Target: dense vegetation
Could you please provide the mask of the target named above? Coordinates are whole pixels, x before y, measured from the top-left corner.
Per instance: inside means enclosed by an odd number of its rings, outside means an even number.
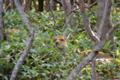
[[[30,20],[34,26],[35,35],[33,44],[29,54],[25,60],[24,63],[21,68],[17,77],[17,80],[65,80],[68,75],[70,72],[87,54],[85,54],[89,51],[91,44],[90,46],[90,41],[87,36],[83,28],[83,26],[81,22],[81,18],[79,12],[76,11],[74,14],[74,20],[75,18],[74,26],[70,27],[65,27],[63,22],[64,16],[62,12],[60,11],[56,11],[54,12],[54,16],[55,22],[54,22],[52,13],[51,12],[47,12],[35,13],[34,10],[32,11],[27,12],[28,15]],[[23,22],[22,24],[21,18],[16,11],[7,11],[4,17],[5,29],[7,33],[8,38],[7,41],[3,41],[0,45],[0,80],[9,80],[10,75],[13,68],[20,55],[22,50],[24,49],[26,37],[27,37],[27,30],[23,29],[25,28]],[[114,56],[113,60],[111,61],[98,61],[97,64],[97,72],[100,77],[100,80],[108,80],[114,78],[119,78],[120,80],[120,35],[119,37],[120,32],[120,28],[119,28],[114,32],[115,38],[116,50],[113,52],[111,52],[109,46],[109,42],[107,43],[102,51],[102,53]],[[61,53],[55,46],[54,41],[53,39],[56,34],[63,34],[61,33],[66,32],[70,34],[70,36],[68,40],[67,41],[68,46],[67,47],[66,52],[63,56]],[[91,76],[90,74],[91,72],[90,65],[88,65],[82,70],[83,76],[82,80],[90,80]],[[117,20],[120,15],[120,11],[113,10],[112,13],[112,17],[113,25]],[[95,25],[96,18],[95,15],[94,8],[89,14],[92,25]],[[79,76],[78,79],[79,80]]]

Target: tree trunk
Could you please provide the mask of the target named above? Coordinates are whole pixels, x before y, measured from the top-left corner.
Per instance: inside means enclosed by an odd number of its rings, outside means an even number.
[[[11,9],[14,9],[15,5],[14,7],[14,1],[12,0],[10,0],[10,5]]]
[[[70,0],[61,0],[62,2],[62,6],[67,16],[68,15],[71,13],[71,4]]]
[[[45,10],[48,11],[49,11],[49,5],[48,7],[49,3],[50,0],[45,0]]]
[[[38,11],[42,12],[44,9],[43,10],[44,6],[44,0],[38,0]]]
[[[5,4],[5,8],[7,10],[5,11],[10,10],[14,8],[14,4],[13,0],[4,0]]]
[[[29,10],[33,9],[32,8],[32,0],[23,0],[23,3],[24,11]]]
[[[97,8],[97,28],[98,34],[102,40],[103,39],[105,38],[105,35],[110,28],[111,30],[111,26],[112,27],[110,18],[111,6],[112,2],[111,4],[111,0],[109,0],[108,6],[108,10],[106,14],[107,14],[105,20],[104,24],[105,23],[103,26],[104,28],[103,27],[101,31],[101,29],[100,24],[102,19],[103,13],[105,6],[105,0],[97,0],[98,7]],[[104,32],[101,32],[102,30]]]
[[[105,28],[101,28],[100,25],[101,21],[102,23],[101,19],[102,20],[103,13],[105,6],[105,0],[97,0],[97,5],[98,3],[97,10],[97,28],[98,34],[101,40],[103,40],[104,39],[106,34],[107,34],[107,30],[108,32],[112,27],[110,16],[111,10],[112,1],[110,0],[109,1],[107,5],[108,5],[108,8],[106,12],[107,12],[105,20],[104,24],[105,23],[103,26]],[[111,50],[114,50],[115,48],[114,39],[113,35],[110,36],[111,46]],[[102,32],[101,33],[101,31],[102,31]]]
[[[36,0],[33,0],[33,5],[35,9],[36,13],[38,10],[38,3],[37,5]]]
[[[72,22],[73,24],[72,19],[72,13],[71,15],[72,11],[71,1],[69,0],[61,0],[62,2],[62,6],[65,13],[65,27],[71,26]]]
[[[0,0],[0,40],[3,40],[5,35],[4,34],[4,29],[3,16],[3,0]]]
[[[49,8],[52,10],[56,10],[56,4],[55,0],[50,0],[49,4]]]

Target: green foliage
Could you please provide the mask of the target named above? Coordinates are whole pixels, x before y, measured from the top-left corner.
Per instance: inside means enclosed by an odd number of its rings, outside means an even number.
[[[23,65],[19,72],[18,77],[17,75],[17,80],[30,80],[28,79],[35,80],[65,80],[67,76],[68,76],[70,72],[85,56],[83,56],[82,51],[86,51],[90,49],[91,47],[91,42],[88,38],[83,28],[83,26],[80,22],[82,21],[78,12],[75,13],[74,18],[76,21],[74,25],[74,27],[68,28],[66,28],[62,25],[64,25],[63,19],[64,21],[64,17],[62,12],[54,12],[53,11],[54,15],[55,22],[54,22],[52,14],[48,12],[36,13],[33,11],[28,12],[28,16],[34,27],[35,35],[33,44],[31,50],[30,48],[30,52],[25,60]],[[25,46],[25,41],[27,36],[27,31],[24,24],[22,22],[20,17],[16,11],[12,11],[10,12],[6,12],[5,17],[4,15],[5,21],[6,31],[8,34],[8,41],[3,41],[0,45],[0,79],[7,80],[9,79],[11,72],[14,66]],[[117,48],[115,52],[114,52],[117,57],[114,61],[107,64],[102,63],[98,63],[97,70],[101,78],[101,80],[105,80],[112,77],[109,76],[113,75],[117,77],[119,77],[120,73],[119,74],[120,59],[119,61],[120,55],[120,43],[120,39],[119,35],[120,33],[120,29],[115,32],[116,39],[115,43],[117,44]],[[56,48],[54,43],[53,38],[56,34],[62,34],[64,31],[64,29],[68,31],[70,35],[69,39],[67,40],[68,46],[65,54],[62,54],[61,51]],[[82,80],[90,80],[91,76],[91,70],[89,65],[82,70],[83,75]],[[94,26],[96,22],[95,17],[93,13],[90,13],[89,16],[90,16],[90,20],[93,26]],[[117,14],[112,17],[114,21],[114,17],[118,16]],[[106,50],[109,45],[106,45],[105,50]],[[78,80],[80,80],[79,78],[78,76]],[[76,51],[79,50],[80,52]],[[111,72],[108,71],[111,70]]]

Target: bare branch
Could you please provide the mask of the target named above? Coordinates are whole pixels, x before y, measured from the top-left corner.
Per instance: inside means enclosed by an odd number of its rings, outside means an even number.
[[[14,0],[15,4],[16,7],[19,13],[22,18],[23,21],[27,27],[27,28],[29,32],[29,36],[27,40],[26,41],[26,46],[20,57],[17,62],[13,70],[11,75],[10,80],[15,80],[16,77],[19,70],[19,69],[23,63],[24,60],[27,55],[28,54],[32,44],[33,40],[34,34],[33,30],[32,25],[29,21],[23,10],[23,9],[20,4],[19,1],[20,0]]]
[[[99,42],[99,38],[98,37],[92,29],[90,25],[89,20],[86,14],[85,13],[85,4],[83,0],[79,0],[79,4],[78,2],[79,6],[80,11],[81,9],[81,15],[83,20],[83,24],[87,33],[92,41],[97,42]]]
[[[107,32],[106,37],[108,40],[109,38],[118,27],[116,26],[120,25],[120,22],[116,22],[114,25],[114,27],[113,27]]]
[[[93,8],[92,7],[97,4],[96,0],[95,2],[90,5],[89,8]]]
[[[108,32],[106,35],[106,38],[108,41],[110,37],[113,33],[118,27],[112,27]]]

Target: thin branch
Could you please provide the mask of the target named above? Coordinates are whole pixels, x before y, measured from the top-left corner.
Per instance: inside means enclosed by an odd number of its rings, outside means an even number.
[[[108,40],[110,37],[110,35],[112,35],[114,31],[119,27],[116,26],[120,25],[120,21],[116,22],[113,26],[115,27],[113,27],[107,32],[106,37]]]
[[[99,42],[99,38],[98,37],[92,29],[90,25],[89,20],[86,14],[85,13],[85,4],[83,0],[79,0],[78,6],[79,4],[79,8],[81,11],[81,15],[83,20],[83,24],[87,33],[92,41],[97,42]]]
[[[96,1],[92,3],[89,7],[90,8],[91,8],[98,3]]]
[[[20,57],[17,62],[13,70],[11,75],[10,80],[15,80],[16,77],[19,70],[22,65],[24,60],[25,60],[26,57],[29,52],[30,49],[32,45],[34,34],[32,25],[29,21],[23,10],[22,6],[20,4],[19,0],[14,0],[15,4],[16,7],[19,13],[22,18],[23,21],[27,27],[27,28],[29,32],[29,36],[27,40],[26,41],[26,46],[24,50],[20,56]]]
[[[114,27],[113,27],[110,29],[109,30],[106,34],[105,36],[104,43],[106,40],[110,40],[109,39],[113,33],[118,27],[115,27],[115,26],[120,24],[120,22],[117,22]]]
[[[107,39],[109,39],[109,37],[112,33],[113,35],[113,33],[118,27],[116,26],[120,25],[120,21],[117,22],[113,25],[115,26],[111,28],[106,35]]]

